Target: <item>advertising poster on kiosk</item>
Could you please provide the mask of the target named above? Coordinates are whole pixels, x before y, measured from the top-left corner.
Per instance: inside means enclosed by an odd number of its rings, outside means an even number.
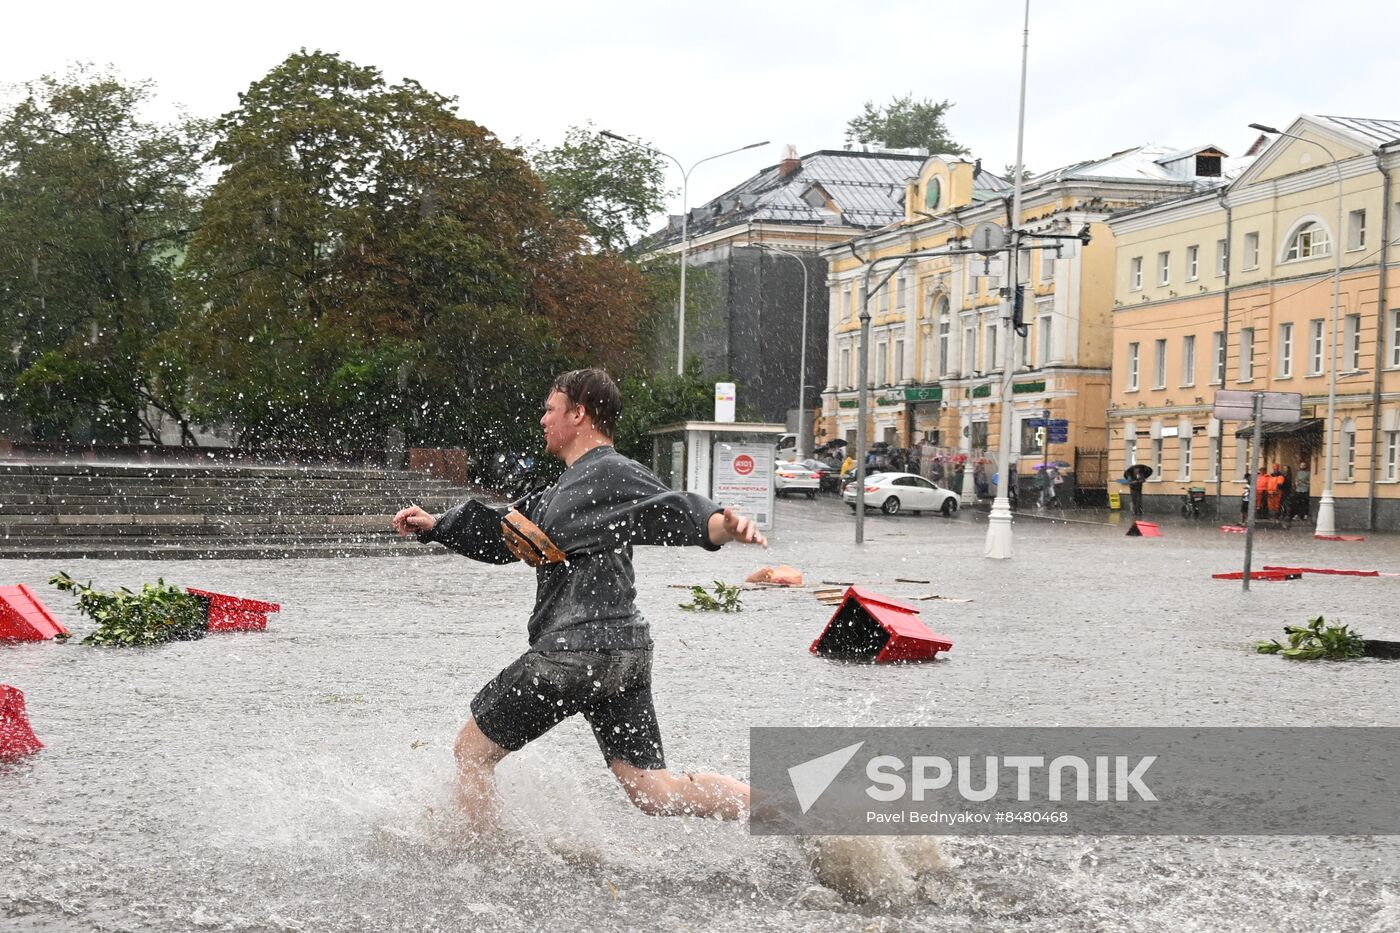
[[[732,507],[753,518],[758,527],[763,530],[771,529],[774,503],[774,446],[766,444],[734,444],[719,442],[714,445],[713,499],[721,505]]]

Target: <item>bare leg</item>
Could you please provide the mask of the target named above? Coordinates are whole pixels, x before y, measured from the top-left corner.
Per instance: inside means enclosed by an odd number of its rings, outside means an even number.
[[[494,774],[495,766],[510,753],[492,741],[482,733],[473,718],[469,718],[457,737],[454,750],[458,765],[456,792],[457,802],[470,827],[477,832],[491,832],[496,828],[497,814]]]
[[[750,793],[748,785],[732,777],[712,773],[678,774],[665,770],[644,770],[619,760],[610,763],[610,768],[634,805],[649,815],[663,816],[686,815],[738,819],[748,810]]]

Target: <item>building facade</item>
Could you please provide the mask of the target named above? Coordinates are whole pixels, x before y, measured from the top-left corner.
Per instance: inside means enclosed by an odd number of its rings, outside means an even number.
[[[1218,389],[1300,393],[1304,419],[1297,424],[1265,424],[1261,463],[1311,471],[1312,515],[1324,485],[1327,400],[1332,375],[1334,286],[1338,286],[1333,487],[1339,528],[1400,527],[1400,317],[1390,261],[1397,210],[1396,174],[1400,159],[1400,121],[1301,116],[1277,138],[1240,174],[1219,190],[1119,213],[1108,221],[1117,245],[1113,319],[1113,384],[1109,420],[1110,470],[1118,472],[1135,462],[1154,468],[1144,490],[1147,510],[1175,510],[1189,487],[1205,486],[1226,517],[1236,516],[1251,455],[1252,424],[1217,421],[1211,413]]]
[[[730,377],[739,385],[739,403],[769,421],[790,421],[798,405],[804,351],[806,376],[803,400],[809,419],[817,412],[826,362],[828,316],[825,249],[903,218],[903,191],[925,156],[903,152],[823,150],[800,156],[790,146],[781,161],[689,212],[686,235],[691,292],[687,301],[686,355],[700,358],[705,375]],[[681,224],[678,216],[648,244],[652,254],[673,254],[680,250]],[[675,342],[658,347],[674,367]],[[801,342],[805,309],[807,342]]]
[[[1056,461],[1086,489],[1104,490],[1111,360],[1114,247],[1107,220],[1113,213],[1218,184],[1219,172],[1184,155],[1190,172],[1162,162],[1166,148],[1140,147],[1038,176],[1024,185],[1020,224],[1032,237],[1017,264],[1027,333],[1024,338],[1006,333],[1002,292],[1005,258],[970,252],[972,229],[985,220],[1007,226],[1012,186],[973,163],[955,157],[931,156],[908,186],[902,222],[827,252],[831,308],[822,427],[829,436],[855,441],[860,320],[866,267],[873,260],[932,251],[946,255],[915,255],[881,286],[884,272],[873,273],[869,308],[873,323],[867,353],[872,394],[867,427],[871,440],[914,451],[925,475],[961,475],[954,483],[965,496],[988,491],[1003,416],[1012,417],[1012,461]],[[1067,442],[1050,444],[1030,419],[1048,417],[1069,422]],[[1010,411],[1003,412],[1000,394],[1007,366],[1012,369]],[[1024,462],[1018,469],[1023,485],[1032,468]],[[1087,246],[1074,237],[1087,232]]]

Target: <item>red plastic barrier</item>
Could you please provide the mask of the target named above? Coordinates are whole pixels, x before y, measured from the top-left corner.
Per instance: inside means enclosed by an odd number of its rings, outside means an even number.
[[[1160,528],[1158,524],[1144,521],[1135,521],[1130,527],[1127,532],[1127,536],[1154,537],[1161,537]]]
[[[1229,533],[1238,533],[1240,534],[1247,533],[1248,529],[1244,526],[1230,525],[1224,525],[1219,528],[1220,532]]]
[[[31,728],[26,714],[23,693],[16,688],[6,685],[0,685],[0,760],[16,758],[37,752],[44,747],[42,742],[36,737]]]
[[[1334,541],[1343,542],[1357,542],[1366,540],[1365,536],[1351,535],[1313,535],[1316,540]]]
[[[187,587],[186,592],[201,598],[207,605],[207,630],[212,631],[260,631],[266,629],[268,614],[280,611],[280,604],[248,599]]]
[[[810,647],[811,653],[846,660],[860,660],[878,663],[932,660],[939,651],[951,651],[952,641],[931,631],[918,619],[919,609],[909,603],[852,586],[819,636]]]
[[[68,634],[68,630],[56,619],[24,583],[16,586],[0,587],[0,640],[41,641]]]
[[[1273,566],[1267,565],[1262,569],[1269,570],[1274,570],[1298,573],[1305,573],[1373,577],[1379,577],[1381,572],[1373,570],[1353,570]]]
[[[1302,579],[1302,571],[1289,571],[1272,569],[1252,570],[1250,576],[1251,580],[1276,581],[1293,580]],[[1212,574],[1212,579],[1225,580],[1242,580],[1244,571],[1235,571],[1233,572]]]

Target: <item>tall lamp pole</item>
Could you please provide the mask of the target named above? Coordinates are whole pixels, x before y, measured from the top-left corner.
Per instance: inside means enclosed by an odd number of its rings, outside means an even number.
[[[757,243],[758,248],[771,250],[797,261],[802,271],[803,279],[802,313],[799,364],[799,388],[797,430],[794,455],[794,460],[800,463],[803,458],[803,431],[805,424],[805,364],[807,345],[808,301],[808,272],[805,262],[797,254],[782,248],[763,243]]]
[[[682,376],[684,369],[684,345],[686,302],[686,256],[688,245],[688,183],[691,172],[702,163],[735,153],[767,145],[769,141],[756,142],[700,159],[686,169],[676,157],[654,147],[603,129],[599,135],[634,146],[671,160],[682,174],[682,221],[680,255],[680,288],[678,318],[678,329],[677,374]]]
[[[1294,134],[1286,133],[1267,125],[1252,122],[1248,128],[1317,146],[1324,151],[1332,162],[1336,175],[1337,199],[1337,218],[1332,247],[1334,262],[1332,320],[1327,412],[1324,441],[1325,453],[1324,484],[1314,531],[1315,537],[1331,537],[1336,535],[1335,502],[1333,491],[1336,403],[1339,357],[1340,292],[1343,208],[1343,178],[1340,163],[1332,151],[1322,143]]]
[[[1013,182],[1012,212],[1008,261],[1008,298],[1003,307],[1002,331],[1007,335],[1001,391],[1001,424],[998,463],[1000,480],[990,514],[983,556],[990,559],[1010,559],[1012,555],[1013,533],[1009,494],[1012,429],[1013,381],[1017,331],[1013,324],[1012,309],[1017,297],[1020,273],[1018,266],[1020,255],[1023,152],[1030,0],[1025,0],[1023,43],[1016,154]]]

